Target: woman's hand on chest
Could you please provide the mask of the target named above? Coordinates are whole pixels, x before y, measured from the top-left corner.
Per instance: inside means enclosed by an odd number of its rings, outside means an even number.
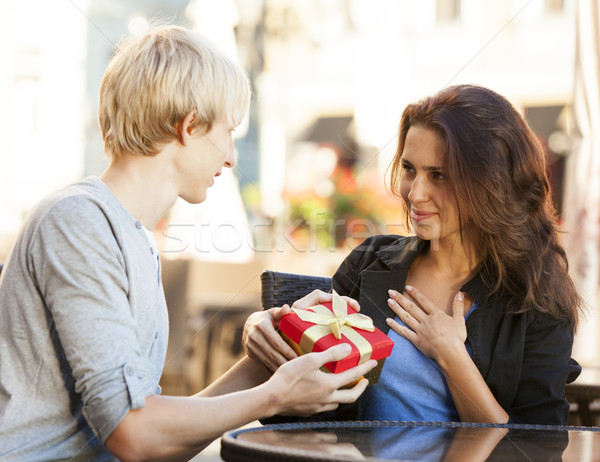
[[[448,355],[452,355],[465,350],[466,333],[465,314],[466,305],[471,303],[466,301],[464,295],[459,291],[453,299],[450,315],[445,307],[439,307],[417,289],[411,286],[407,286],[404,295],[394,290],[389,291],[388,305],[405,325],[399,323],[392,319],[386,320],[391,328],[409,340],[427,356],[433,358],[440,363]]]

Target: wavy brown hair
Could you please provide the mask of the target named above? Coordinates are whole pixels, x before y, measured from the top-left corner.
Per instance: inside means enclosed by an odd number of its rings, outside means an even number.
[[[559,241],[557,229],[557,214],[551,198],[550,187],[546,172],[545,153],[535,134],[513,105],[504,97],[486,88],[473,85],[459,85],[446,88],[434,95],[406,107],[400,121],[398,149],[391,164],[390,188],[398,196],[402,165],[401,158],[407,133],[410,127],[416,125],[435,131],[440,136],[445,154],[444,169],[457,202],[462,236],[467,228],[469,240],[473,239],[476,255],[480,258],[482,275],[494,291],[509,296],[507,311],[515,313],[536,310],[558,318],[568,319],[572,326],[576,326],[582,302],[569,275],[566,254]]]

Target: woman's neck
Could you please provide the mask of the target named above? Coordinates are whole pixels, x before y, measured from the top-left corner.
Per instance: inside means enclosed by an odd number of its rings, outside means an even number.
[[[428,266],[434,269],[439,273],[454,277],[460,279],[467,279],[471,277],[479,264],[479,260],[476,256],[475,250],[470,246],[465,245],[465,240],[462,239],[460,235],[456,235],[451,239],[431,241],[429,247],[422,256]]]

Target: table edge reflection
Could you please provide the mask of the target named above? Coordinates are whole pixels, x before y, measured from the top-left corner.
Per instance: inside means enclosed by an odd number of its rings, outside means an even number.
[[[594,426],[578,426],[570,425],[564,426],[533,424],[523,424],[511,423],[501,424],[457,422],[409,421],[321,421],[317,422],[302,422],[271,424],[260,427],[255,427],[235,430],[225,433],[221,440],[221,457],[226,461],[244,460],[248,462],[268,460],[289,460],[293,461],[310,460],[320,460],[324,461],[343,460],[337,456],[318,453],[314,451],[295,448],[289,448],[242,440],[237,437],[249,433],[273,431],[304,430],[370,429],[392,427],[411,428],[451,428],[455,429],[466,428],[495,428],[511,430],[573,432],[587,432],[596,433],[600,432],[600,427]],[[373,461],[384,461],[385,459],[366,457],[362,460]]]

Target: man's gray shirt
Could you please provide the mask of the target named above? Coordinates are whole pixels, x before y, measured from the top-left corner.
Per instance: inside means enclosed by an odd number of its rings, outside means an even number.
[[[128,412],[145,406],[145,397],[161,392],[158,385],[164,363],[168,333],[168,320],[162,285],[157,275],[156,256],[140,223],[135,220],[98,178],[92,177],[59,191],[38,204],[28,217],[0,276],[0,459],[29,460],[75,459],[84,460],[112,460],[103,443]]]

